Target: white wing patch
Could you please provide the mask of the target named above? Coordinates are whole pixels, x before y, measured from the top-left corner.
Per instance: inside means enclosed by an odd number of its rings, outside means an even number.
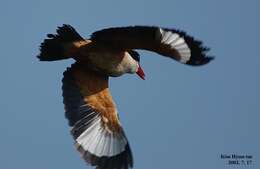
[[[74,77],[73,70],[78,68],[76,64],[74,64],[64,72],[63,85],[63,92],[64,102],[66,113],[66,117],[69,121],[69,125],[71,126],[71,133],[75,141],[75,147],[80,153],[83,159],[90,165],[97,166],[96,168],[104,168],[104,166],[110,166],[110,168],[122,168],[127,169],[132,168],[133,164],[133,160],[131,150],[129,144],[122,128],[118,131],[112,131],[105,125],[107,121],[102,117],[101,113],[98,112],[89,105],[88,102],[81,93],[76,80],[78,80]]]
[[[120,133],[114,133],[103,127],[102,121],[100,116],[96,116],[89,127],[76,139],[76,142],[85,150],[98,157],[106,156],[109,157],[117,155],[121,153],[125,150],[127,144],[127,140],[122,132]]]
[[[164,45],[169,45],[171,49],[177,50],[181,57],[179,61],[183,63],[187,63],[189,60],[191,56],[191,51],[188,45],[185,41],[185,39],[178,34],[170,31],[164,30],[160,28],[159,29],[158,34],[160,34],[156,36],[162,38],[160,39],[161,43],[166,44]]]

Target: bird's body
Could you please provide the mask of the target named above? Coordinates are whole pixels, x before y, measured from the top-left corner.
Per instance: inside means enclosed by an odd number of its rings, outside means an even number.
[[[91,67],[93,66],[94,64],[93,69],[101,72],[104,73],[109,76],[113,76],[115,77],[120,76],[126,73],[134,73],[137,71],[138,67],[138,65],[136,61],[132,58],[128,52],[114,52],[116,53],[110,52],[103,52],[99,53],[91,53],[89,54],[87,63],[91,64],[88,66]]]
[[[104,46],[100,45],[96,47],[93,41],[85,39],[79,42],[75,42],[71,48],[75,50],[76,50],[76,55],[74,59],[81,63],[84,63],[84,65],[88,65],[88,67],[96,71],[98,71],[109,76],[111,76],[115,77],[120,76],[126,73],[135,73],[138,67],[136,66],[138,66],[136,62],[130,55],[127,51],[122,51],[112,50]]]
[[[143,80],[145,75],[140,65],[140,61],[139,54],[133,49],[143,49],[153,51],[176,60],[182,63],[190,65],[202,65],[207,63],[213,58],[207,57],[205,53],[208,49],[202,46],[202,43],[187,35],[184,32],[156,27],[135,26],[135,27],[114,28],[106,29],[93,33],[91,39],[83,39],[70,25],[64,25],[57,29],[57,34],[48,34],[49,39],[45,39],[41,45],[39,59],[42,61],[51,61],[72,58],[76,61],[73,65],[64,72],[63,83],[63,100],[65,107],[65,114],[72,128],[71,133],[75,140],[75,145],[84,160],[98,169],[127,169],[133,167],[133,162],[132,155],[129,144],[118,118],[118,112],[109,90],[108,84],[109,76],[117,77],[127,73],[137,73]]]

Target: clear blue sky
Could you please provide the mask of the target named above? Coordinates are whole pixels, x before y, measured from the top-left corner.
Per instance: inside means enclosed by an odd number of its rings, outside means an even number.
[[[213,50],[209,53],[217,58],[210,64],[203,67],[188,67],[153,53],[142,51],[142,64],[148,80],[143,81],[134,75],[129,75],[118,78],[112,78],[110,82],[112,93],[119,109],[121,119],[132,147],[136,169],[214,169],[237,168],[238,166],[228,166],[227,161],[220,159],[220,154],[246,154],[253,155],[253,164],[249,167],[239,166],[241,168],[260,168],[260,138],[259,131],[260,109],[259,105],[260,95],[260,70],[259,41],[259,13],[260,2],[256,0],[199,0],[195,1],[187,0],[129,0],[91,1],[87,0],[71,1],[28,1],[1,0],[0,5],[0,51],[1,59],[0,74],[1,78],[0,91],[0,105],[1,109],[0,120],[0,169],[83,169],[88,168],[74,149],[73,144],[64,114],[61,92],[61,80],[63,71],[71,64],[72,60],[48,63],[40,63],[35,57],[38,53],[38,47],[47,33],[53,33],[58,25],[65,23],[73,25],[83,36],[88,37],[93,31],[107,27],[116,26],[139,25],[155,25],[186,30],[190,34],[202,40]]]

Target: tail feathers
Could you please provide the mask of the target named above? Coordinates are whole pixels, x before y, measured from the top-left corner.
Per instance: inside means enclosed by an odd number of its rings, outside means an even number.
[[[37,57],[42,61],[52,61],[70,58],[71,57],[68,52],[69,49],[67,49],[73,45],[68,45],[71,43],[76,41],[80,41],[84,40],[76,31],[72,26],[64,24],[62,27],[58,27],[57,31],[57,34],[49,34],[47,35],[48,39],[46,39],[41,43],[40,48],[40,53]]]
[[[78,122],[74,126],[72,130],[72,134],[76,141],[75,145],[77,149],[81,154],[82,158],[89,164],[96,167],[96,169],[128,169],[133,167],[133,162],[132,155],[128,141],[124,134],[123,129],[117,133],[111,131],[104,127],[100,115],[94,115],[92,114]]]

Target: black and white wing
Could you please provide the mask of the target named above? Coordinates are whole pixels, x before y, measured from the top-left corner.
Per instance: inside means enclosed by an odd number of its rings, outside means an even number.
[[[64,72],[63,83],[63,87],[62,85],[66,119],[67,118],[69,120],[69,124],[72,128],[71,133],[75,141],[75,145],[84,160],[89,164],[96,167],[98,169],[127,169],[132,168],[133,162],[131,150],[127,139],[117,116],[117,111],[108,89],[108,77],[99,75],[97,73],[93,72],[74,64]]]
[[[209,48],[203,46],[201,41],[195,39],[191,36],[187,35],[184,31],[177,30],[157,27],[141,26],[130,26],[126,27],[110,28],[101,30],[93,33],[90,39],[94,42],[104,44],[112,48],[123,50],[142,49],[152,51],[171,58],[176,60],[182,63],[190,65],[204,65],[214,58],[210,57],[206,54]]]

